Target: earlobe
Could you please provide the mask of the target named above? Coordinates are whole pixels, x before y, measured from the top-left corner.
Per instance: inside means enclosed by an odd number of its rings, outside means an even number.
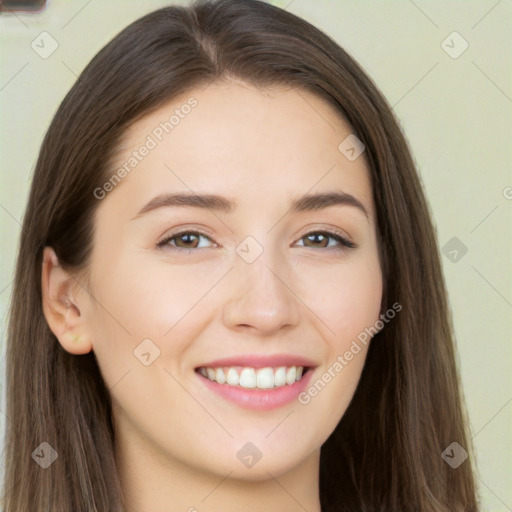
[[[42,307],[45,318],[50,328],[64,349],[73,354],[86,354],[92,350],[92,345],[79,304],[73,296],[73,291],[77,283],[76,278],[63,269],[59,264],[57,256],[51,247],[45,247],[43,252],[41,281],[42,291]]]

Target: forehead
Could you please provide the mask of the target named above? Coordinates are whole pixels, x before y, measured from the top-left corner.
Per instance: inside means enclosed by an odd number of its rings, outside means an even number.
[[[323,99],[303,90],[279,87],[261,89],[241,82],[217,82],[203,88],[190,90],[134,123],[126,132],[121,140],[112,165],[112,172],[124,167],[127,171],[121,183],[112,194],[112,198],[125,188],[125,194],[131,194],[134,202],[163,191],[196,191],[227,194],[233,197],[242,195],[255,204],[305,193],[335,188],[348,188],[347,192],[358,194],[371,212],[371,189],[364,156],[351,162],[340,149],[340,144],[352,133],[350,125]]]

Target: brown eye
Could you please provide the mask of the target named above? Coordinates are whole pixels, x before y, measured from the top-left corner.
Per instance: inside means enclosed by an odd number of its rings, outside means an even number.
[[[199,242],[199,238],[196,234],[190,233],[186,233],[173,237],[173,238],[176,242],[177,247],[178,246],[179,247],[183,246],[180,244],[184,244],[184,248],[196,248]]]
[[[338,234],[325,231],[318,231],[316,232],[311,232],[303,236],[301,239],[305,241],[303,246],[313,248],[318,248],[322,249],[324,248],[333,249],[340,248],[340,246],[350,248],[354,248],[357,246],[352,242]],[[338,243],[329,245],[330,239],[334,240]]]
[[[209,237],[199,232],[191,231],[183,231],[183,232],[172,234],[159,242],[156,246],[161,247],[169,246],[178,250],[187,250],[200,248],[199,246],[201,237],[202,238],[212,241]]]
[[[312,233],[314,234],[309,234],[304,237],[304,240],[310,242],[315,246],[323,248],[328,246],[329,241],[329,237],[322,233]],[[307,242],[305,245],[308,246]]]

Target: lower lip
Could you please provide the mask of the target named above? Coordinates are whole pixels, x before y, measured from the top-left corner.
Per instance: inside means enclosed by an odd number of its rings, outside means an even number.
[[[258,410],[271,410],[285,405],[293,401],[307,386],[313,371],[311,369],[305,373],[301,379],[293,384],[270,389],[245,388],[240,386],[234,386],[226,384],[220,384],[207,378],[196,372],[196,373],[206,387],[226,399],[244,408]]]

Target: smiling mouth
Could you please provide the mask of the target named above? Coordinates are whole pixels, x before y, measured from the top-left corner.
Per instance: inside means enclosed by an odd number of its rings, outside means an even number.
[[[199,367],[195,371],[210,381],[229,386],[250,389],[269,389],[280,388],[293,385],[296,382],[300,381],[311,368],[302,366],[286,366],[257,368],[244,366],[233,366],[229,367]]]

